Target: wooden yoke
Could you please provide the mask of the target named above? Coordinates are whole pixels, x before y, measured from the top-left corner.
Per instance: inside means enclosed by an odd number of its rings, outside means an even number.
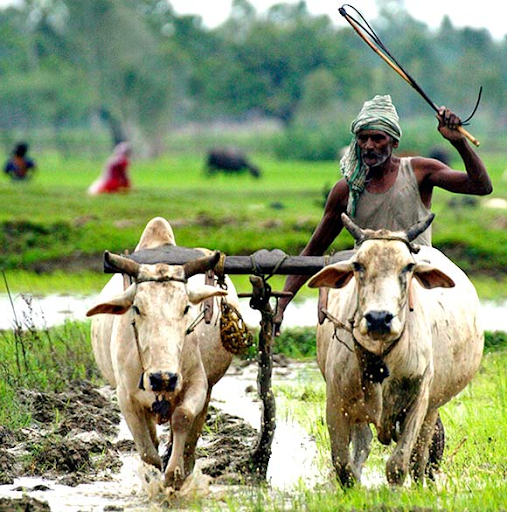
[[[312,276],[322,269],[325,265],[347,260],[354,254],[353,250],[340,251],[329,257],[319,256],[289,256],[279,249],[270,250],[262,249],[249,256],[224,256],[224,273],[234,275],[288,275],[292,274]],[[182,265],[194,259],[201,257],[205,254],[199,250],[179,246],[167,245],[156,248],[137,251],[127,256],[138,263],[148,264],[164,263],[174,265]],[[114,273],[118,271],[109,266],[104,259],[104,273]]]

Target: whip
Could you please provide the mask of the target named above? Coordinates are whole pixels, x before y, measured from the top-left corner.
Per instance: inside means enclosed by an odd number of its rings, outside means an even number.
[[[378,55],[395,71],[413,88],[414,88],[436,113],[438,114],[439,108],[410,75],[391,54],[375,32],[357,9],[348,4],[345,4],[338,9],[340,14],[344,17],[356,32],[377,55]],[[478,107],[482,93],[482,88],[481,86],[475,107],[472,113],[457,129],[461,133],[476,146],[480,146],[480,142],[463,127],[474,115]],[[345,7],[349,7],[357,13],[364,23],[366,27],[348,14]]]

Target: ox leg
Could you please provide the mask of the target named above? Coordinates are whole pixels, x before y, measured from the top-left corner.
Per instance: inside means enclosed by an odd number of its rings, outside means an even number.
[[[192,413],[180,405],[175,410],[171,418],[171,427],[173,435],[173,439],[171,455],[165,470],[165,484],[176,489],[180,488],[186,476],[184,469],[184,452],[186,440],[194,417]]]
[[[185,451],[188,438],[195,420],[202,412],[207,401],[208,391],[207,383],[200,381],[187,389],[187,393],[182,404],[176,407],[171,417],[172,443],[172,448],[170,457],[165,472],[165,484],[176,489],[180,488],[187,475],[185,471]]]
[[[353,450],[352,454],[352,458],[354,462],[355,470],[359,481],[364,465],[370,453],[371,443],[373,437],[370,426],[367,424],[356,424],[352,426],[351,433],[351,438]]]
[[[350,438],[350,424],[348,419],[339,409],[339,407],[328,401],[326,410],[327,422],[331,445],[331,452],[333,465],[335,469],[339,480],[342,486],[349,487],[359,480],[359,476],[354,470],[354,465],[350,459],[350,452],[349,448]]]
[[[169,429],[169,440],[166,446],[166,449],[162,457],[162,468],[165,473],[166,469],[170,459],[172,451],[173,440],[173,436],[172,429]]]
[[[411,456],[425,418],[428,410],[428,405],[429,379],[425,378],[421,386],[419,395],[411,406],[406,416],[402,432],[393,453],[387,462],[386,469],[386,473],[388,481],[391,485],[401,485],[404,481],[408,472]]]
[[[418,482],[423,482],[426,472],[429,460],[429,450],[435,429],[438,416],[438,410],[432,410],[427,413],[420,431],[420,433],[412,454],[411,463],[411,472],[415,481]]]
[[[445,447],[445,430],[440,415],[438,415],[432,439],[429,450],[429,459],[428,464],[426,467],[426,474],[431,480],[435,480],[435,471],[437,471],[443,458],[443,454]]]
[[[202,431],[203,426],[206,420],[211,393],[209,389],[205,404],[202,410],[196,417],[190,430],[185,447],[184,458],[185,474],[190,474],[193,470],[195,463],[195,452],[197,443]]]
[[[154,443],[150,431],[152,423],[147,419],[145,412],[137,407],[127,400],[122,397],[123,393],[118,393],[118,397],[120,408],[124,416],[135,443],[138,452],[142,460],[146,463],[161,469],[162,465],[161,460],[157,448]]]
[[[145,414],[145,420],[147,424],[149,434],[154,446],[155,446],[158,452],[159,441],[157,431],[156,423],[154,420],[152,413],[146,409]]]

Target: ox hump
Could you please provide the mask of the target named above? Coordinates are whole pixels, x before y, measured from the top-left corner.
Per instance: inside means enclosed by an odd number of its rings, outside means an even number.
[[[141,236],[139,243],[136,248],[136,250],[152,249],[164,245],[176,245],[175,238],[171,225],[167,220],[161,217],[155,217],[148,222]]]

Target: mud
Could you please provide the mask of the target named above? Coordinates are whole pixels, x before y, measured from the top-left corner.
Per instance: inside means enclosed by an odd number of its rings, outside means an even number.
[[[40,501],[34,498],[27,496],[21,497],[23,498],[13,500],[6,498],[0,498],[0,512],[43,512],[51,510],[49,505],[45,502]]]
[[[76,487],[95,482],[105,482],[117,476],[122,466],[122,455],[136,456],[133,441],[119,438],[120,415],[113,391],[106,389],[96,389],[90,382],[76,381],[71,390],[59,393],[44,393],[26,389],[19,393],[19,407],[30,411],[34,421],[29,427],[14,431],[0,426],[0,485],[12,484],[21,477],[42,477],[45,483],[28,487],[18,486],[13,489],[21,498],[0,498],[0,512],[22,510],[39,511],[50,509],[47,503],[28,496],[36,491],[49,491],[51,487],[60,486]],[[256,481],[255,476],[246,471],[248,458],[258,435],[256,429],[242,419],[210,406],[206,423],[197,452],[197,466],[200,473],[217,484],[230,485],[252,483]],[[164,431],[160,434],[163,442],[168,436],[168,431]]]
[[[43,475],[62,484],[72,486],[102,478],[111,469],[116,470],[121,466],[119,456],[121,447],[116,446],[111,440],[117,434],[120,421],[119,409],[113,401],[104,396],[89,383],[77,381],[72,390],[60,393],[44,393],[31,390],[22,390],[18,395],[19,408],[32,412],[33,424],[16,432],[3,428],[0,432],[0,480],[2,484],[14,483],[15,478],[23,476]]]
[[[249,455],[258,437],[258,432],[241,418],[231,415],[211,406],[209,409],[205,428],[197,452],[197,457],[201,457],[199,467],[202,473],[214,478],[216,484],[241,484],[258,482],[257,476],[247,471]]]

